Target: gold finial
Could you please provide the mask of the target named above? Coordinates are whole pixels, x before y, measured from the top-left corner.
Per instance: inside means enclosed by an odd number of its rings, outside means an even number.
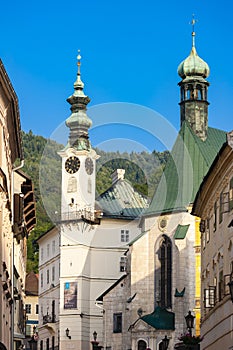
[[[81,60],[80,50],[78,50],[77,60],[78,60],[77,64],[78,68],[78,73],[80,76],[80,72]]]
[[[192,21],[190,23],[192,26],[192,46],[195,47],[195,25],[198,21],[199,20],[195,19],[195,15],[193,13],[192,15]]]

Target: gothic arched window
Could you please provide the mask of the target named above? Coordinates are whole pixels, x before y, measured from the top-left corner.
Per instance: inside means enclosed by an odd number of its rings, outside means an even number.
[[[160,259],[161,268],[160,277],[160,297],[161,307],[168,308],[172,307],[172,247],[171,240],[165,235],[163,235],[163,239],[160,246],[160,255],[159,253]]]

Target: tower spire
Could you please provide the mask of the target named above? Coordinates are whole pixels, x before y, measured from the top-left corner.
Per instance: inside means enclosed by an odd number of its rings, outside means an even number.
[[[69,141],[69,146],[77,149],[78,150],[90,150],[91,147],[89,139],[88,130],[91,127],[92,123],[91,119],[87,116],[86,111],[87,110],[86,105],[90,102],[90,98],[84,94],[83,87],[84,89],[84,84],[81,79],[81,69],[80,71],[81,63],[81,59],[80,50],[78,50],[77,60],[77,64],[78,68],[76,81],[74,83],[74,93],[66,101],[71,105],[70,109],[72,113],[71,113],[70,117],[66,120],[66,125],[70,128]]]
[[[192,15],[192,21],[190,23],[192,26],[192,47],[195,48],[195,35],[196,37],[195,28],[195,24],[199,21],[195,19],[195,15],[193,13]]]
[[[77,74],[77,78],[74,84],[74,89],[76,89],[80,91],[80,93],[82,92],[83,97],[84,95],[83,91],[84,85],[84,84],[81,79],[81,69],[80,71],[81,63],[81,59],[80,50],[78,50],[77,61],[78,70]]]

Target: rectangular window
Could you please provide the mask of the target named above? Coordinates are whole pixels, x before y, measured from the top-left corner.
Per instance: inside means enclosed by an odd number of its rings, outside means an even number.
[[[47,338],[46,341],[46,350],[49,350],[49,338]]]
[[[127,259],[124,255],[124,257],[121,257],[120,260],[120,272],[122,272],[126,271],[126,265]]]
[[[47,244],[47,257],[49,257],[50,253],[50,244]]]
[[[39,306],[40,305],[36,304],[36,309],[35,313],[38,314],[39,314]]]
[[[113,332],[116,333],[121,333],[122,331],[122,313],[114,313],[113,316]]]
[[[210,288],[204,289],[204,307],[206,308],[210,308],[214,307],[216,300],[216,288],[217,287],[213,286],[208,287]]]
[[[221,223],[223,218],[223,192],[221,192],[220,194],[220,198],[219,213],[219,223]]]
[[[207,244],[210,240],[210,236],[209,223],[209,219],[206,219],[205,230],[206,228],[206,242]]]
[[[56,349],[55,348],[55,336],[52,336],[52,350]]]
[[[32,336],[31,331],[31,325],[26,325],[26,336],[31,337]]]
[[[25,309],[27,314],[31,314],[31,304],[25,304]]]
[[[129,240],[129,230],[121,230],[121,242],[128,242]]]
[[[47,284],[49,284],[49,271],[48,269],[46,273],[47,275]]]
[[[213,226],[215,232],[217,228],[217,202],[215,202],[214,207],[214,219]]]
[[[55,266],[52,266],[52,281],[56,280],[55,279]]]
[[[44,250],[45,249],[41,248],[41,261],[43,261],[44,257]]]
[[[43,273],[40,274],[41,288],[43,288]]]
[[[55,254],[55,240],[53,240],[52,243],[52,254]]]
[[[43,350],[43,340],[41,340],[40,343],[40,350]]]
[[[219,274],[218,292],[219,294],[219,301],[221,301],[223,299],[224,295],[224,282],[223,271],[220,271]]]
[[[230,181],[230,185],[229,196],[229,210],[231,211],[233,208],[233,176]]]

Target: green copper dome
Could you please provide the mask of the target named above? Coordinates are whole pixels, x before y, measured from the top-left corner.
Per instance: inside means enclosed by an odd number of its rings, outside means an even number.
[[[188,76],[200,76],[204,78],[206,78],[210,75],[210,70],[208,64],[202,59],[197,54],[195,46],[193,46],[189,56],[183,61],[182,61],[178,67],[178,72],[179,76],[183,79],[187,77]]]

